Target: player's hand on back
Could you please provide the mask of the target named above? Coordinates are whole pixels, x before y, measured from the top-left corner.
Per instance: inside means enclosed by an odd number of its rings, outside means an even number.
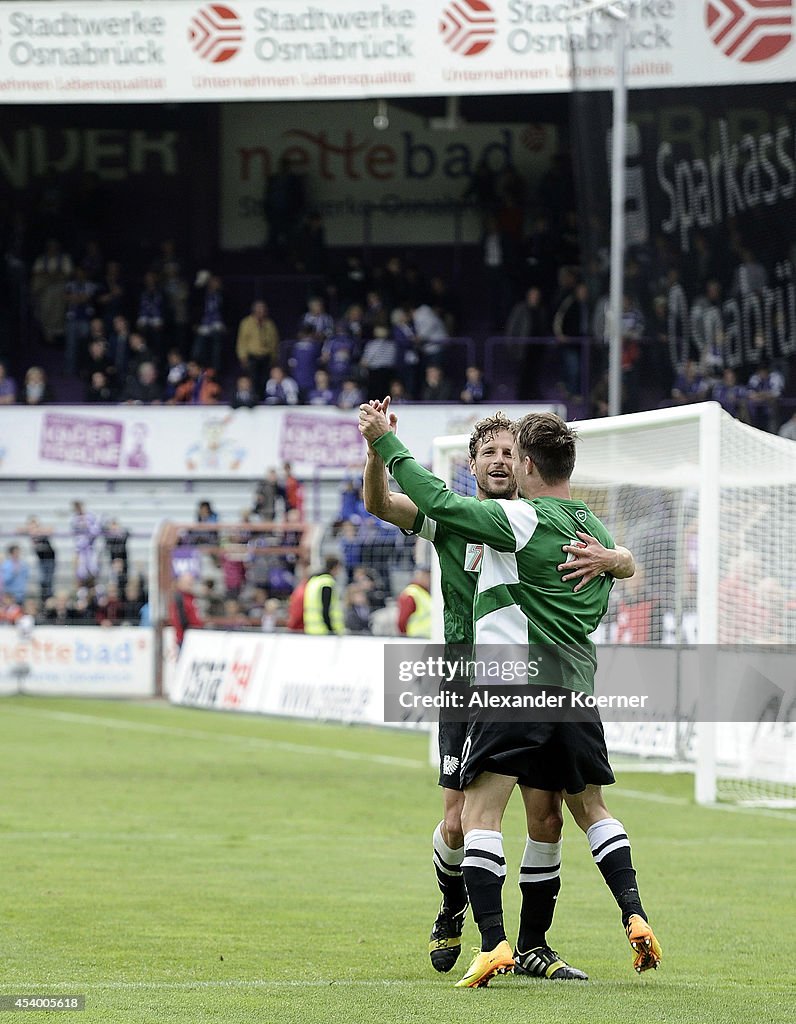
[[[611,549],[605,548],[597,539],[586,533],[576,531],[578,542],[561,547],[568,559],[557,566],[558,571],[562,573],[562,581],[578,580],[572,591],[577,592],[594,579],[606,572],[610,573],[616,562],[616,553]]]

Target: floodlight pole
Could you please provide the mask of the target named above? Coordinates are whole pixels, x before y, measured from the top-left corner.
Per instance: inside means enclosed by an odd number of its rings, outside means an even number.
[[[597,0],[570,13],[568,19],[580,18],[593,13],[603,12],[615,22],[615,54],[616,72],[613,93],[613,116],[611,170],[611,213],[609,314],[607,320],[609,328],[609,392],[608,396],[609,416],[621,414],[621,393],[622,323],[624,283],[626,177],[627,97],[626,52],[628,14],[613,0]]]

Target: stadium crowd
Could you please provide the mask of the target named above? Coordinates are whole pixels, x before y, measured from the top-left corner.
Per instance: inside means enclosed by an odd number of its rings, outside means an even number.
[[[268,180],[264,205],[269,239],[260,257],[252,256],[252,274],[260,274],[264,293],[244,301],[231,275],[190,265],[172,239],[163,239],[155,253],[121,264],[119,239],[95,215],[83,192],[70,204],[67,185],[49,175],[28,204],[0,206],[3,291],[19,316],[0,324],[0,362],[12,360],[16,377],[0,365],[0,403],[35,405],[58,400],[147,404],[318,405],[357,406],[364,395],[391,393],[393,400],[483,402],[495,396],[497,378],[511,381],[515,398],[567,403],[571,415],[607,415],[607,266],[583,253],[571,166],[562,156],[533,192],[512,168],[497,174],[480,165],[462,199],[480,214],[484,231],[468,273],[453,282],[396,252],[367,264],[360,253],[327,248],[323,218],[307,204],[303,180],[283,168]],[[767,286],[768,274],[738,233],[729,252],[702,231],[688,260],[663,236],[627,251],[622,322],[623,411],[715,399],[730,413],[765,430],[777,431],[786,417],[790,369],[767,335],[785,328],[776,322],[762,330],[742,363],[729,358],[720,312],[725,299],[760,295]],[[277,279],[262,270],[301,275],[307,296],[304,305],[286,306]],[[20,322],[51,359],[30,362],[12,334]],[[686,293],[690,313],[687,342],[672,324],[673,301]],[[488,360],[486,344],[501,337],[505,344]]]

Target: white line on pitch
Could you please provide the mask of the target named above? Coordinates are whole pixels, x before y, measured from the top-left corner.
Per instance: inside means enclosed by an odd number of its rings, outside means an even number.
[[[96,725],[130,731],[154,732],[187,739],[214,740],[244,745],[260,746],[294,753],[318,756],[327,756],[348,760],[362,761],[379,764],[411,768],[428,768],[428,762],[386,755],[371,754],[343,749],[273,740],[262,737],[249,737],[241,735],[182,728],[152,723],[124,721],[117,719],[69,712],[17,707],[6,709],[15,714],[34,716],[79,724]]]

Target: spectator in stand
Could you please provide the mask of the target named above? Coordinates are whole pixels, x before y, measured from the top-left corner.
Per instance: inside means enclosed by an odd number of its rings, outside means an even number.
[[[119,575],[126,578],[128,574],[129,563],[127,546],[131,531],[120,525],[116,518],[112,518],[104,525],[103,532],[105,548],[109,563],[120,563],[119,570]]]
[[[420,397],[423,402],[447,402],[452,400],[453,396],[451,385],[444,376],[441,368],[432,364],[425,369],[425,379]]]
[[[338,540],[340,553],[346,573],[347,580],[351,583],[356,567],[360,564],[362,556],[362,545],[357,524],[351,520],[345,520],[340,525]]]
[[[731,368],[725,368],[722,373],[721,381],[714,384],[712,390],[712,399],[720,404],[724,410],[734,417],[748,422],[748,416],[746,404],[747,390],[744,386],[737,383],[737,376],[735,370]]]
[[[350,582],[345,590],[344,605],[344,623],[346,631],[351,634],[366,634],[370,632],[369,624],[371,609],[368,593],[367,584],[362,582]]]
[[[12,596],[20,606],[26,598],[29,576],[29,568],[26,562],[22,561],[19,544],[12,544],[7,547],[7,556],[0,568],[0,577],[2,581],[3,590]]]
[[[0,624],[12,625],[17,623],[23,616],[22,602],[17,601],[11,592],[5,592],[0,597]]]
[[[55,595],[51,596],[45,601],[42,618],[45,623],[49,625],[73,625],[72,610],[68,593],[65,591],[59,591]]]
[[[779,436],[792,441],[796,441],[796,412],[794,412],[788,420],[779,428],[778,435]]]
[[[537,286],[532,286],[527,289],[524,299],[513,305],[506,324],[505,336],[511,338],[544,338],[550,336],[551,326],[549,315],[543,301],[542,290]],[[564,327],[562,314],[562,328]]]
[[[343,333],[347,335],[353,340],[355,351],[359,351],[364,341],[366,334],[365,316],[363,306],[357,302],[348,306],[342,319],[335,326],[335,333]]]
[[[138,366],[135,379],[129,380],[121,396],[121,402],[128,404],[137,404],[156,405],[162,403],[163,390],[157,379],[157,373],[154,363],[150,361],[144,361]]]
[[[299,331],[299,336],[291,347],[288,365],[291,375],[297,384],[302,401],[304,401],[308,392],[312,387],[320,349],[319,343],[313,338],[308,329],[304,328]]]
[[[143,362],[155,362],[155,356],[148,346],[143,335],[137,332],[129,334],[128,341],[128,347],[125,360],[127,381],[135,380],[138,374],[138,369]]]
[[[314,387],[308,392],[307,399],[307,404],[312,405],[330,406],[335,404],[335,393],[331,386],[330,377],[326,370],[318,369],[314,375]]]
[[[166,360],[166,379],[164,391],[164,396],[167,400],[173,398],[176,392],[178,386],[184,382],[187,376],[187,367],[182,355],[181,350],[177,347],[171,347],[167,353]]]
[[[278,356],[280,337],[276,325],[270,317],[267,304],[263,300],[259,299],[252,303],[251,313],[240,321],[237,337],[236,354],[242,368],[251,376],[254,389],[258,396],[262,396],[272,363]]]
[[[481,243],[482,269],[482,281],[485,292],[486,313],[491,331],[497,332],[502,330],[509,310],[518,268],[519,248],[515,239],[501,231],[497,218],[493,215],[488,215],[485,220]]]
[[[366,302],[363,319],[364,331],[363,337],[372,337],[375,325],[386,326],[388,319],[388,312],[383,302],[381,293],[377,289],[373,289],[367,292]]]
[[[768,275],[766,270],[756,257],[752,250],[745,246],[740,249],[741,262],[734,271],[731,287],[731,295],[736,298],[741,298],[747,295],[760,293],[768,284]]]
[[[365,508],[362,490],[362,476],[347,476],[344,481],[340,496],[341,502],[338,522],[342,523],[349,521],[357,523],[366,518],[368,514]]]
[[[455,337],[461,317],[461,305],[459,299],[452,291],[443,277],[436,275],[430,279],[428,302],[435,313],[442,321],[449,337]]]
[[[350,377],[343,380],[341,387],[337,395],[336,406],[341,409],[356,409],[364,400],[364,393],[355,379]]]
[[[254,390],[252,378],[246,374],[238,376],[231,405],[233,409],[244,408],[253,408],[260,404],[259,394]]]
[[[283,156],[280,160],[277,170],[267,178],[263,207],[268,229],[267,247],[273,257],[281,262],[285,259],[295,243],[295,237],[305,211],[305,193],[303,180],[293,169],[288,158]]]
[[[115,366],[119,380],[125,380],[128,373],[128,356],[130,348],[130,329],[128,320],[123,315],[117,315],[113,319],[108,335],[107,335],[109,354]]]
[[[297,405],[299,401],[299,389],[296,381],[286,375],[282,367],[277,365],[272,367],[265,387],[264,398],[264,404],[272,406],[279,405]]]
[[[158,275],[151,270],[144,274],[142,291],[139,300],[136,324],[137,330],[141,332],[145,338],[147,345],[157,357],[161,355],[163,346],[163,331],[165,319],[165,303],[164,296],[159,283]]]
[[[375,395],[385,395],[390,382],[399,367],[399,344],[394,337],[390,337],[388,327],[378,324],[374,329],[372,339],[366,342],[360,362],[360,367],[367,371],[367,382],[368,392]]]
[[[622,326],[622,357],[623,412],[636,412],[639,407],[639,363],[641,356],[641,343],[645,333],[645,318],[638,302],[633,296],[626,293],[623,297]]]
[[[674,404],[681,405],[690,404],[703,401],[707,396],[709,386],[702,376],[698,364],[695,360],[688,360],[676,379],[671,396]]]
[[[421,357],[423,367],[440,364],[444,347],[444,342],[448,340],[448,335],[443,322],[426,302],[416,306],[408,307],[415,334],[415,346]]]
[[[0,405],[12,405],[16,402],[17,389],[15,380],[7,375],[5,364],[0,361]]]
[[[66,299],[65,286],[73,272],[73,264],[70,256],[62,251],[60,243],[55,239],[51,238],[46,241],[44,253],[37,257],[32,267],[31,292],[34,316],[38,323],[46,344],[52,345],[63,335],[66,309]]]
[[[91,585],[97,577],[99,569],[99,563],[96,548],[96,542],[103,531],[98,517],[85,509],[82,501],[73,501],[72,506],[73,513],[70,522],[70,528],[75,546],[75,575],[78,585]]]
[[[178,348],[181,353],[186,353],[188,348],[189,322],[189,301],[190,289],[188,283],[180,272],[179,264],[175,261],[166,261],[162,271],[164,303],[164,331],[170,342]]]
[[[96,293],[96,305],[98,313],[102,319],[106,333],[110,334],[115,318],[123,315],[124,307],[125,288],[122,279],[121,264],[117,261],[107,261],[105,268],[105,272]]]
[[[104,337],[95,337],[89,343],[87,352],[82,363],[80,376],[85,383],[89,384],[93,375],[97,373],[103,374],[111,387],[115,388],[116,375],[114,365],[110,357],[107,343]]]
[[[357,354],[357,345],[353,338],[341,330],[337,330],[334,335],[323,344],[319,358],[320,367],[328,371],[332,385],[337,388],[351,372],[351,368]]]
[[[89,404],[98,403],[109,403],[115,401],[116,393],[109,382],[105,372],[97,370],[93,372],[86,386],[84,394],[84,401]]]
[[[345,266],[335,277],[334,291],[339,304],[338,308],[346,308],[353,304],[364,305],[368,286],[368,276],[361,257],[357,254],[350,254],[345,257]]]
[[[50,539],[52,535],[52,529],[42,526],[37,517],[30,516],[23,531],[29,536],[38,562],[39,570],[39,578],[40,598],[43,603],[52,596],[56,562],[56,554]]]
[[[558,307],[553,319],[553,332],[560,345],[560,377],[566,397],[577,396],[581,393],[581,353],[580,346],[574,343],[578,338],[591,338],[591,307],[589,299],[588,286],[583,282],[578,282],[572,292],[565,297]]]
[[[286,517],[289,520],[291,512],[297,512],[299,521],[303,520],[303,507],[304,495],[303,486],[299,480],[295,477],[292,471],[292,466],[288,461],[283,464]]]
[[[304,600],[306,587],[308,580],[306,569],[302,571],[302,576],[298,581],[289,599],[286,626],[288,630],[296,632],[304,632]]]
[[[325,308],[324,300],[319,296],[313,296],[308,300],[307,309],[302,318],[299,325],[299,330],[305,329],[315,341],[321,343],[331,337],[334,331],[334,321]]]
[[[430,573],[424,569],[417,569],[411,582],[398,597],[398,630],[400,634],[409,637],[431,637],[431,614]]]
[[[505,335],[510,338],[547,338],[551,332],[551,321],[544,303],[541,289],[535,285],[528,288],[524,299],[513,306],[507,321]],[[538,395],[540,366],[544,351],[537,346],[526,344],[523,348],[519,379],[518,396],[525,398]]]
[[[402,380],[396,378],[390,381],[388,392],[392,405],[399,404],[408,400],[409,396]]]
[[[283,509],[286,501],[285,488],[279,481],[276,469],[270,468],[263,479],[258,483],[255,494],[252,512],[265,522],[272,522],[276,521],[277,502],[279,502]]]
[[[488,390],[483,378],[483,372],[478,366],[469,366],[466,370],[465,382],[464,387],[460,394],[460,401],[467,403],[476,404],[485,401],[488,395]]]
[[[95,313],[94,301],[98,286],[87,278],[85,269],[81,266],[76,266],[72,276],[65,286],[65,294],[66,308],[64,330],[65,341],[64,368],[67,375],[74,376],[81,368],[84,356],[84,348],[89,335],[89,324]]]
[[[777,370],[771,370],[767,363],[760,362],[756,372],[749,379],[747,389],[747,401],[750,421],[752,425],[769,432],[776,432],[776,427],[778,420],[779,400],[784,391],[785,385],[784,375]]]
[[[338,580],[342,572],[342,564],[338,558],[331,556],[326,558],[324,572],[310,577],[305,587],[303,612],[304,632],[309,635],[327,635],[342,634],[344,630],[344,620],[341,606]]]
[[[203,368],[193,360],[189,360],[186,366],[186,378],[175,390],[174,398],[170,400],[169,404],[214,405],[220,403],[221,389],[215,378],[215,371],[211,368]]]
[[[54,392],[48,381],[44,370],[37,366],[32,366],[26,371],[22,388],[17,399],[21,405],[38,406],[56,401]]]
[[[181,648],[187,631],[192,628],[199,629],[203,628],[204,623],[198,611],[194,594],[194,577],[189,573],[183,573],[176,579],[174,594],[169,609],[169,621],[174,628],[177,647]]]
[[[223,285],[220,277],[207,271],[200,271],[197,276],[195,286],[204,289],[204,297],[201,318],[196,328],[194,341],[191,353],[192,359],[201,365],[212,367],[216,376],[220,376],[222,369],[224,343],[227,331],[223,315]]]

